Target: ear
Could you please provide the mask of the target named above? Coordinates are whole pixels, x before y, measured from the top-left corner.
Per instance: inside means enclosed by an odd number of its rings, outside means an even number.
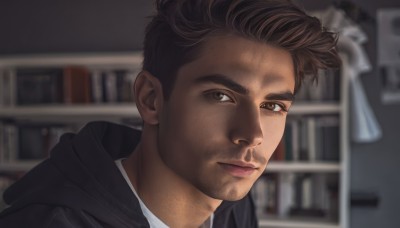
[[[160,81],[150,73],[147,71],[141,71],[138,75],[135,81],[133,91],[134,89],[134,95],[136,104],[139,112],[144,122],[148,124],[155,125],[159,123],[159,118],[163,103],[163,98],[162,87]]]

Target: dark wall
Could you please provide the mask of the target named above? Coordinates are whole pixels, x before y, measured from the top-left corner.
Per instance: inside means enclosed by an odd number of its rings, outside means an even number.
[[[0,2],[0,55],[36,53],[107,52],[141,50],[142,44],[144,27],[146,23],[145,17],[151,15],[153,6],[151,0],[120,0],[116,1],[106,0],[72,0],[68,1],[54,0],[38,0],[32,1],[12,0]],[[383,105],[380,100],[380,77],[379,72],[376,68],[376,24],[372,22],[365,22],[360,24],[367,33],[370,40],[365,46],[372,62],[375,66],[372,71],[361,76],[366,93],[371,105],[382,128],[384,137],[375,143],[360,144],[352,143],[351,148],[351,190],[373,191],[379,194],[381,200],[378,208],[352,208],[351,213],[351,228],[390,228],[400,227],[400,218],[398,214],[400,210],[400,182],[397,176],[400,171],[400,105]],[[351,0],[376,18],[376,9],[386,7],[400,7],[400,0]],[[306,9],[321,9],[327,7],[331,1],[299,0]]]
[[[0,1],[0,55],[33,53],[84,52],[96,52],[125,51],[140,50],[142,46],[143,35],[146,22],[144,18],[152,14],[153,10],[153,1],[149,0],[120,0],[116,1],[108,0],[36,0],[32,1],[26,0],[12,0],[8,1]]]
[[[363,30],[368,34],[369,40],[365,46],[372,62],[375,65],[372,71],[361,76],[362,80],[367,96],[379,122],[382,128],[383,134],[383,138],[377,142],[365,144],[352,144],[351,165],[351,188],[354,190],[363,190],[377,193],[380,198],[380,203],[377,209],[371,208],[353,208],[351,211],[351,227],[368,228],[382,227],[393,228],[400,227],[400,217],[398,213],[400,210],[400,183],[398,175],[400,172],[400,104],[394,105],[386,105],[382,104],[380,94],[381,88],[380,73],[376,66],[377,60],[377,27],[375,23],[362,23]],[[400,1],[394,0],[353,0],[371,15],[376,18],[378,8],[400,8]]]

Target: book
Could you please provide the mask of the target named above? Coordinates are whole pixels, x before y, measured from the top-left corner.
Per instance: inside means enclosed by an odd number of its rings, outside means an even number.
[[[326,180],[326,175],[325,175],[321,173],[317,173],[311,176],[311,177],[313,185],[312,186],[313,197],[312,206],[314,208],[319,208],[323,210],[324,211],[328,211],[329,209],[329,198]]]
[[[64,134],[69,129],[62,124],[46,123],[18,123],[18,133],[19,138],[18,142],[19,144],[18,159],[23,160],[34,160],[43,159],[48,157],[50,151],[57,143],[62,134]]]
[[[18,88],[17,93],[17,104],[20,105],[45,104],[56,103],[62,103],[62,79],[63,73],[61,69],[18,69],[16,75],[16,88]]]
[[[63,97],[64,103],[68,104],[87,103],[91,102],[91,92],[90,75],[88,70],[85,67],[70,66],[63,68]]]
[[[309,117],[305,120],[306,124],[307,132],[308,133],[307,138],[308,144],[307,142],[308,149],[307,147],[308,155],[308,160],[312,162],[316,162],[317,160],[317,144],[316,139],[317,135],[316,130],[317,132],[316,125],[316,118],[314,117]]]
[[[102,73],[103,92],[103,101],[105,102],[112,103],[116,103],[117,101],[117,82],[116,75],[114,71],[106,71]]]
[[[16,78],[15,71],[11,69],[6,69],[8,70],[3,70],[1,77],[2,77],[2,89],[0,93],[2,93],[2,100],[3,106],[12,106],[16,104]]]
[[[299,161],[300,159],[300,134],[299,130],[300,130],[299,122],[298,120],[294,120],[290,122],[290,123],[292,131],[291,139],[292,157],[292,161]]]
[[[301,183],[301,205],[300,205],[302,209],[308,209],[312,208],[312,199],[313,195],[312,188],[312,181],[310,176],[306,175],[305,174],[304,178]]]
[[[11,122],[7,121],[8,122],[3,122],[2,126],[3,130],[3,152],[1,155],[2,162],[12,162],[16,160],[17,159],[18,141],[18,129],[14,123],[10,121]]]
[[[307,119],[300,119],[299,122],[299,130],[298,134],[299,148],[299,160],[304,161],[310,160],[309,159],[309,142],[308,138],[309,136],[308,132],[309,132],[308,126],[306,120]]]
[[[93,69],[90,73],[91,89],[92,95],[91,93],[92,101],[95,103],[102,103],[103,101],[102,74],[101,70],[97,69]]]
[[[119,71],[115,71],[116,76],[116,80],[117,102],[133,102],[132,89],[133,87],[132,74],[129,73],[129,71],[123,70],[117,70]]]
[[[340,159],[339,148],[340,143],[339,138],[340,129],[339,126],[339,120],[338,116],[331,115],[333,116],[309,116],[302,119],[293,119],[289,120],[285,128],[285,132],[284,137],[281,143],[283,144],[283,149],[278,146],[271,159],[274,160],[299,161],[307,161],[311,162],[324,161],[337,161]]]
[[[304,147],[306,144],[306,142],[302,143],[301,141],[303,136],[302,135],[301,130],[302,132],[302,119],[295,118],[293,119],[288,119],[288,120],[285,127],[284,137],[285,159],[283,160],[290,161],[299,161],[303,156],[304,151]]]
[[[338,199],[338,182],[339,184],[338,174],[316,173],[298,173],[284,172],[282,173],[268,173],[261,176],[255,183],[251,193],[254,199],[257,215],[260,217],[277,217],[283,219],[292,218],[311,219],[319,219],[322,221],[337,221],[338,207],[337,201]]]
[[[328,213],[327,209],[322,207],[323,203],[329,200],[327,194],[320,191],[326,191],[327,187],[325,182],[316,182],[316,175],[320,175],[322,174],[297,173],[295,179],[294,183],[295,197],[295,202],[289,213],[290,217],[304,217],[302,218],[310,217],[324,219],[326,219]]]
[[[288,161],[292,161],[293,159],[293,147],[292,142],[293,132],[292,125],[290,124],[286,124],[285,129],[284,135],[283,138],[285,145],[285,160]]]
[[[267,209],[268,193],[268,183],[264,175],[263,175],[256,181],[252,189],[251,188],[251,193],[255,204],[256,212],[258,216],[261,216],[265,215]]]
[[[279,192],[278,185],[278,174],[276,173],[267,173],[265,176],[267,183],[267,194],[266,213],[269,214],[276,214],[278,210],[278,196]]]
[[[0,107],[6,106],[5,105],[5,101],[4,94],[5,96],[4,92],[6,88],[5,89],[4,80],[4,70],[0,70]]]
[[[290,208],[294,207],[293,206],[294,198],[293,184],[295,174],[293,173],[279,173],[279,178],[278,187],[279,191],[278,204],[278,213],[277,213],[279,217],[284,218],[289,216]]]
[[[136,75],[136,71],[120,69],[100,69],[102,68],[88,69],[87,67],[73,66],[66,66],[58,68],[18,68],[15,70],[5,70],[0,72],[0,106],[21,105],[63,104],[111,103],[133,102],[134,99],[132,91],[133,85]]]
[[[320,154],[319,156],[320,160],[329,161],[340,161],[340,143],[339,139],[340,135],[339,122],[339,118],[336,116],[327,116],[319,118],[318,123],[320,134]]]

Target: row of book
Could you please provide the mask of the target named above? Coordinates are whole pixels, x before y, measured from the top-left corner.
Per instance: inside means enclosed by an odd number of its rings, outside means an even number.
[[[338,221],[338,201],[339,183],[337,174],[307,173],[269,173],[259,177],[251,191],[256,205],[257,213],[259,217],[298,218],[310,218],[333,221]]]
[[[78,103],[133,102],[132,85],[134,80],[139,70],[131,70],[121,69],[117,70],[103,69],[90,69],[85,67],[73,66],[66,66],[61,68],[28,68],[6,69],[0,71],[0,106],[23,105],[48,104],[55,104],[59,103],[74,104]],[[314,83],[309,80],[305,80],[302,85],[296,96],[296,100],[303,101],[335,101],[339,100],[340,77],[337,72],[331,71],[321,71],[318,79],[318,83]]]
[[[72,123],[66,122],[62,123],[48,122],[35,122],[24,120],[0,119],[0,163],[10,163],[22,161],[36,161],[44,159],[48,157],[51,150],[58,142],[63,134],[68,133],[74,133],[79,131],[86,123],[84,122],[76,122]],[[140,130],[143,122],[139,119],[133,118],[123,118],[114,122],[135,128]]]
[[[339,101],[340,97],[340,87],[341,79],[339,70],[331,70],[323,71],[319,71],[317,80],[313,81],[306,75],[301,87],[296,95],[296,101],[312,101],[316,102],[329,101]]]
[[[132,85],[138,71],[121,69],[120,70],[100,69],[89,69],[84,67],[74,66],[67,66],[60,68],[27,68],[7,69],[0,72],[0,106],[27,105],[50,104],[69,104],[92,103],[104,103],[133,102]]]
[[[339,121],[337,116],[310,116],[299,119],[292,119],[288,120],[283,138],[271,158],[272,161],[307,161],[311,162],[320,161],[340,161],[339,134]],[[66,132],[74,132],[79,128],[75,125],[69,125],[65,123],[43,123],[7,121],[0,121],[0,162],[7,162],[19,160],[42,159],[46,157],[48,152],[57,142],[62,134]],[[121,123],[135,127],[140,126],[141,122],[125,120],[121,120]]]
[[[40,160],[48,157],[50,151],[59,140],[60,136],[64,133],[74,131],[72,127],[67,125],[50,123],[46,124],[40,123],[19,123],[3,121],[0,124],[0,163],[8,163],[18,161]]]
[[[308,161],[312,162],[317,161],[340,161],[340,135],[339,120],[338,116],[306,116],[306,117],[295,119],[288,119],[285,129],[284,135],[280,143],[271,158],[271,160],[284,161]]]

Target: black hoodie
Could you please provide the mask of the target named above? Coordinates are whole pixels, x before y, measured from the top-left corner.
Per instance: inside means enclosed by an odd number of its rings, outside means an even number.
[[[115,164],[114,160],[128,156],[134,149],[140,139],[141,132],[125,126],[103,122],[88,123],[78,134],[69,133],[62,136],[59,143],[52,150],[49,158],[34,168],[6,190],[3,197],[5,202],[11,206],[0,213],[0,228],[28,227],[53,228],[78,227],[114,227],[118,228],[133,227],[150,227],[142,212],[137,199],[131,190]],[[244,199],[234,202],[223,202],[215,212],[213,228],[225,227],[257,227],[257,222],[252,201],[249,194]]]

